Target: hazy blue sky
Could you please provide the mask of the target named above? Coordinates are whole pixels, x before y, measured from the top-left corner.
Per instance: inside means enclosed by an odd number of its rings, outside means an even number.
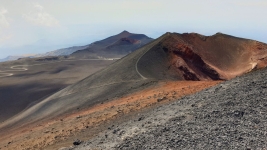
[[[258,40],[267,43],[267,21],[266,17],[267,13],[267,0],[0,0],[0,59],[9,55],[14,55],[45,52],[60,48],[77,45],[84,45],[118,33],[124,30],[135,33],[144,33],[151,37],[156,38],[166,32],[177,32],[181,33],[188,32],[196,32],[207,35],[211,35],[220,32],[237,36]]]

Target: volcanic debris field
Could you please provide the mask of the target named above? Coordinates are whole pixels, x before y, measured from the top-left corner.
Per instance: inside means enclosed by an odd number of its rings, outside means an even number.
[[[77,149],[81,150],[90,149],[263,149],[267,148],[266,141],[267,128],[266,124],[267,116],[267,103],[266,99],[267,83],[266,69],[252,72],[240,77],[222,83],[218,85],[193,95],[187,96],[175,102],[145,111],[131,118],[127,122],[115,124],[98,136],[80,145],[67,149]]]

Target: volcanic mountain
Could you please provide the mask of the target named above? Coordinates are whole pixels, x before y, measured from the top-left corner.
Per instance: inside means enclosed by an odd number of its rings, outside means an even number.
[[[86,58],[99,57],[103,57],[108,58],[115,57],[119,58],[124,56],[139,48],[153,40],[154,39],[150,38],[143,34],[137,34],[129,33],[128,31],[124,31],[116,35],[112,36],[100,41],[95,42],[91,44],[86,48],[85,49],[74,52],[71,56],[79,58]]]
[[[267,45],[257,41],[235,37],[220,33],[210,36],[205,36],[195,33],[186,33],[182,34],[174,33],[166,33],[164,35],[117,61],[108,67],[98,72],[93,74],[82,80],[61,90],[29,108],[16,116],[0,124],[0,130],[4,131],[8,128],[13,127],[25,126],[35,122],[48,120],[80,110],[85,110],[97,104],[101,104],[123,96],[127,94],[142,90],[154,82],[161,81],[168,81],[172,80],[185,81],[190,80],[197,81],[228,80],[254,70],[260,69],[266,67],[267,63]],[[105,53],[113,49],[118,45],[129,45],[138,44],[139,40],[131,40],[132,33],[123,32],[118,36],[114,36],[95,43],[95,47],[100,47],[98,50]],[[89,48],[89,49],[77,52],[73,54],[74,58],[97,52]],[[128,53],[128,49],[120,51],[117,53],[124,52]],[[141,34],[135,37],[143,37]],[[104,48],[98,45],[105,45]],[[113,42],[113,45],[108,44]]]

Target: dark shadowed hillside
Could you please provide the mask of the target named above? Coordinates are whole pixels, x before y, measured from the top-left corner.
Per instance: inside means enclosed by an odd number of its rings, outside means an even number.
[[[136,34],[130,33],[127,31],[123,31],[123,32],[100,41],[95,42],[91,44],[85,49],[74,52],[71,56],[78,58],[88,58],[100,57],[111,58],[111,57],[115,58],[119,57],[119,58],[128,54],[148,43],[152,41],[153,39],[146,36],[147,35],[141,34]]]

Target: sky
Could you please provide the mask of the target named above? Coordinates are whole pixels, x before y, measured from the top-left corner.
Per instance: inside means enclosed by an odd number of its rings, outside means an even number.
[[[46,52],[65,47],[86,45],[98,40],[114,35],[126,30],[132,33],[141,33],[153,38],[156,38],[167,32],[187,33],[194,32],[206,35],[212,35],[219,32],[245,38],[252,39],[267,43],[267,21],[266,17],[267,13],[267,0],[162,0],[22,0],[0,0],[0,59],[10,55],[37,54]]]

